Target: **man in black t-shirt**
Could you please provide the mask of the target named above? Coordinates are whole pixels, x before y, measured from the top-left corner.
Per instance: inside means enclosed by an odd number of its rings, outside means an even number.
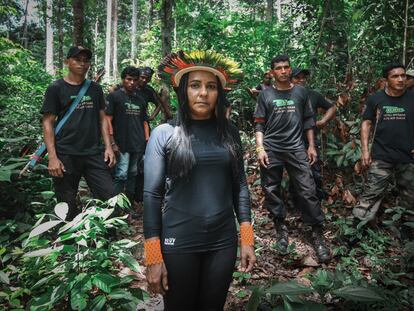
[[[320,141],[318,138],[318,130],[323,129],[329,121],[335,117],[336,111],[336,106],[327,100],[318,92],[314,90],[308,89],[310,102],[311,102],[313,113],[314,111],[314,119],[315,123],[314,134],[315,145],[318,155],[318,159],[311,167],[317,190],[318,199],[323,200],[325,197],[325,193],[323,189],[323,184],[320,161]],[[299,85],[306,88],[307,86],[307,80],[310,74],[310,71],[306,69],[294,68],[291,75],[291,80],[295,85]],[[317,120],[317,115],[318,109],[324,110],[321,120]],[[305,135],[305,147],[309,146]],[[293,195],[294,199],[298,196]],[[297,205],[297,202],[294,203]]]
[[[265,193],[264,205],[270,212],[275,223],[277,234],[277,245],[280,250],[285,253],[288,245],[288,233],[284,220],[286,216],[286,208],[280,196],[280,191],[283,169],[287,169],[290,179],[293,184],[298,195],[304,223],[312,226],[314,246],[319,261],[326,262],[330,260],[330,250],[325,244],[323,233],[324,214],[322,210],[316,193],[316,189],[310,166],[318,159],[314,143],[313,128],[315,124],[314,117],[307,90],[301,86],[293,85],[290,80],[291,69],[288,55],[281,55],[272,59],[271,67],[275,81],[275,86],[260,92],[255,110],[257,157],[261,167],[262,187]],[[304,129],[310,144],[306,152],[303,138]]]
[[[361,127],[361,159],[363,167],[369,167],[367,184],[358,204],[353,210],[353,215],[359,219],[368,221],[373,220],[380,206],[382,198],[394,175],[396,184],[400,194],[400,205],[412,210],[414,206],[414,92],[407,89],[405,67],[398,63],[392,63],[383,68],[383,75],[386,80],[386,87],[368,98],[362,114],[363,121]],[[372,149],[372,156],[369,147],[369,138],[371,129],[374,125]]]
[[[111,93],[107,97],[107,102],[106,113],[110,118],[111,125],[110,130],[111,143],[115,152],[119,158],[115,168],[115,188],[117,193],[125,192],[129,198],[133,198],[135,191],[135,181],[137,173],[137,166],[144,153],[146,141],[144,129],[144,122],[147,121],[146,108],[145,109],[146,102],[142,97],[135,95],[135,88],[139,75],[139,71],[134,67],[129,66],[124,69],[121,74],[122,84],[121,88]]]
[[[148,118],[149,120],[153,120],[162,109],[164,113],[165,121],[172,118],[172,114],[171,113],[169,104],[160,98],[160,97],[152,87],[147,84],[151,81],[154,71],[149,67],[139,68],[139,77],[136,84],[136,94],[144,98],[146,102],[146,110],[148,107],[148,103],[152,103],[156,105],[156,107],[153,112]]]
[[[73,218],[76,214],[76,197],[80,178],[84,176],[94,196],[100,199],[106,200],[114,196],[115,192],[109,170],[116,162],[110,142],[107,122],[104,111],[105,103],[102,89],[97,83],[93,82],[59,133],[55,138],[54,131],[55,123],[61,119],[71,104],[75,100],[85,81],[86,74],[90,66],[91,51],[81,46],[74,46],[69,49],[65,63],[69,71],[67,76],[52,83],[47,88],[41,113],[43,113],[43,134],[48,153],[48,171],[53,177],[56,196],[59,202],[67,202],[69,206],[69,213],[68,218]],[[103,155],[100,144],[101,136],[106,146]]]
[[[272,74],[269,72],[265,72],[263,76],[263,80],[261,84],[257,85],[254,89],[247,88],[248,91],[251,96],[255,98],[260,94],[260,92],[272,86]]]

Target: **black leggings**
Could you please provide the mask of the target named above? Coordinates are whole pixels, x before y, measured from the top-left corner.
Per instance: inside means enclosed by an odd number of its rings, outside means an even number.
[[[226,299],[229,286],[232,279],[232,275],[237,255],[237,244],[232,247],[220,250],[200,253],[178,254],[165,254],[163,255],[167,270],[168,276],[168,283],[169,289],[164,297],[164,305],[166,311],[218,311],[223,309]]]

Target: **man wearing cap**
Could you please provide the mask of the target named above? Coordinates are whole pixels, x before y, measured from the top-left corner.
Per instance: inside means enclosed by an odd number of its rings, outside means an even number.
[[[406,71],[407,81],[407,88],[410,90],[414,91],[414,69],[411,69]]]
[[[353,215],[361,220],[370,221],[374,219],[379,208],[385,192],[395,175],[395,181],[400,194],[399,205],[413,210],[414,204],[414,92],[407,89],[407,79],[404,65],[397,63],[390,63],[383,68],[383,76],[386,80],[386,88],[377,92],[369,97],[363,110],[362,117],[363,121],[361,125],[361,159],[363,167],[368,168],[368,178],[364,192],[361,196],[358,205],[353,208]],[[373,134],[372,153],[369,147],[369,138],[372,127],[374,129]]]
[[[50,84],[46,91],[41,112],[43,116],[43,134],[48,153],[48,170],[53,179],[56,196],[58,201],[68,203],[69,207],[68,217],[72,218],[77,214],[76,199],[80,178],[84,176],[95,198],[106,200],[114,196],[115,192],[109,169],[115,165],[115,158],[110,141],[107,121],[105,117],[105,102],[102,89],[97,83],[92,82],[84,95],[58,134],[55,137],[54,130],[55,123],[59,122],[77,96],[86,80],[86,75],[89,68],[92,55],[91,51],[81,46],[74,46],[69,49],[65,62],[68,69],[68,75]],[[100,142],[102,136],[105,147],[103,154]]]
[[[318,160],[320,157],[320,141],[318,138],[318,130],[324,128],[329,121],[335,117],[336,111],[336,106],[331,103],[323,96],[318,92],[314,90],[308,89],[309,99],[311,103],[314,114],[314,118],[315,124],[314,133],[315,145],[318,155]],[[311,167],[317,190],[318,199],[322,200],[326,197],[323,189],[323,182],[322,178],[320,162],[317,160]],[[306,69],[294,68],[291,75],[291,80],[295,85],[299,85],[305,88],[307,87],[307,79],[310,75],[310,71]],[[319,108],[324,110],[324,114],[320,120],[317,120],[317,113]],[[304,136],[306,148],[308,146],[308,142],[305,134]],[[297,198],[297,196],[293,194],[293,199]],[[295,202],[295,205],[300,203],[299,202]]]
[[[290,179],[294,186],[301,203],[302,219],[305,224],[312,227],[312,236],[314,249],[320,262],[328,262],[330,258],[330,249],[326,246],[323,234],[324,213],[321,208],[320,202],[316,194],[316,187],[311,171],[310,165],[315,163],[317,156],[314,143],[313,129],[315,125],[312,108],[308,96],[308,91],[302,87],[291,83],[290,79],[291,69],[288,55],[280,55],[273,58],[271,62],[271,67],[275,81],[274,87],[264,90],[259,95],[254,116],[255,117],[256,145],[257,158],[261,167],[261,177],[262,187],[265,193],[264,207],[269,210],[275,224],[277,235],[277,246],[282,253],[286,253],[288,245],[288,231],[284,221],[287,215],[286,208],[280,196],[281,183],[284,167],[288,172]],[[303,131],[306,131],[309,146],[307,151],[303,141]]]
[[[172,116],[169,105],[161,99],[154,89],[148,84],[151,81],[154,71],[149,67],[138,68],[140,75],[139,73],[139,78],[137,82],[137,87],[136,94],[144,98],[146,102],[146,109],[149,102],[155,103],[156,107],[154,111],[151,116],[149,116],[148,120],[153,120],[162,108],[165,115],[165,119],[167,120],[172,118]]]

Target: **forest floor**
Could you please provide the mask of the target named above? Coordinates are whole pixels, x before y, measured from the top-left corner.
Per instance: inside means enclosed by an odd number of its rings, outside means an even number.
[[[318,264],[316,256],[310,238],[310,228],[305,227],[301,221],[299,212],[289,209],[290,216],[286,219],[289,232],[290,246],[288,254],[283,255],[275,248],[276,236],[274,225],[268,215],[268,211],[262,208],[263,196],[259,185],[253,189],[252,202],[253,221],[254,221],[257,264],[248,278],[240,278],[235,276],[229,290],[225,310],[245,310],[253,287],[258,286],[270,287],[273,281],[281,282],[294,280],[303,285],[310,286],[311,282],[307,276],[314,273],[320,268],[334,272],[337,266],[342,261],[341,256],[334,256],[329,264]],[[332,249],[340,246],[336,234],[339,228],[334,223],[327,221],[325,235],[328,244]],[[134,232],[132,239],[143,243],[142,212],[139,212],[131,222],[131,227]],[[369,259],[362,254],[356,257],[358,271],[369,279],[373,267]],[[137,310],[152,310],[156,311],[163,310],[162,296],[156,296],[149,299],[139,306]],[[325,300],[325,306],[330,310],[346,310],[332,296],[328,295]],[[400,245],[395,241],[390,244],[384,256],[393,256],[401,252]],[[133,285],[146,290],[145,271],[144,267],[142,273],[136,274],[137,280]],[[274,310],[269,302],[262,299],[259,310]],[[142,246],[135,255],[139,262],[142,262]],[[320,302],[318,295],[308,296],[308,299]],[[349,207],[342,212],[348,215],[352,214]],[[328,209],[324,203],[325,213],[333,214]],[[141,204],[137,208],[142,211]]]

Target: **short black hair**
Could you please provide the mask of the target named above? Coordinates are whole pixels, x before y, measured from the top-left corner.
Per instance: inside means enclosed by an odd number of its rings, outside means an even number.
[[[274,67],[273,67],[275,63],[284,62],[288,62],[290,66],[290,60],[289,56],[285,54],[281,54],[274,57],[273,58],[271,61],[270,66],[271,69],[274,69]]]
[[[387,79],[390,71],[396,68],[400,68],[404,69],[405,72],[406,68],[402,63],[397,62],[393,62],[384,66],[382,71],[383,77]]]
[[[121,79],[125,79],[127,75],[134,77],[139,77],[139,72],[136,67],[132,66],[128,66],[122,70],[121,75]]]

